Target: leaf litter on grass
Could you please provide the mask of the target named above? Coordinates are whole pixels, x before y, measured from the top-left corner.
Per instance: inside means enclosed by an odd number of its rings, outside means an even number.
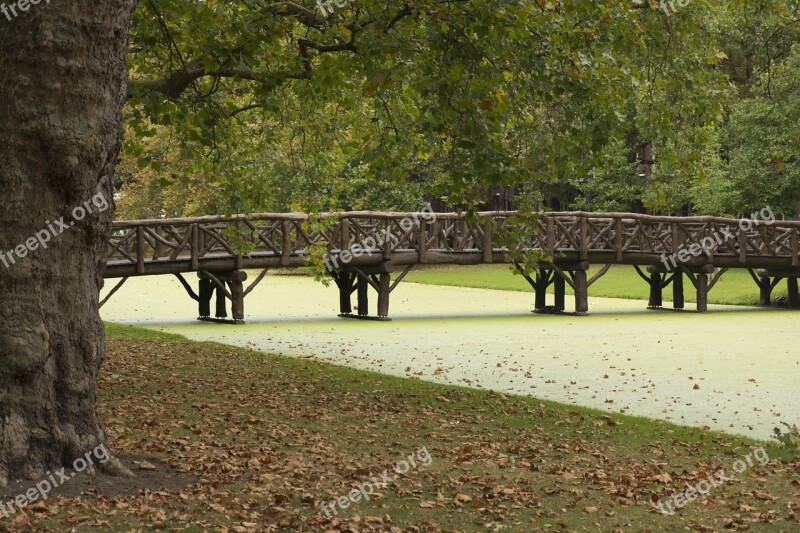
[[[194,478],[191,484],[171,490],[149,489],[121,495],[86,494],[77,498],[50,500],[17,516],[12,529],[129,529],[247,531],[628,531],[633,524],[639,531],[798,530],[797,504],[800,494],[800,463],[770,448],[772,462],[713,490],[705,501],[695,501],[672,517],[660,514],[655,502],[690,487],[707,472],[727,467],[754,443],[739,438],[525,398],[392,377],[206,343],[197,343],[129,328],[110,327],[109,354],[99,379],[100,406],[114,452],[152,458]],[[390,468],[424,445],[432,458],[430,467],[413,469],[373,495],[328,518],[317,506],[346,495],[369,477]]]

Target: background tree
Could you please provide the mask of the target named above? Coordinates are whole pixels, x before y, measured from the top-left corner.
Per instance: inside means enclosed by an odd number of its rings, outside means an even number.
[[[682,150],[673,157],[690,165],[700,158],[695,148],[721,116],[724,75],[713,67],[724,57],[710,28],[719,5],[693,4],[670,18],[654,5],[541,0],[460,2],[417,0],[396,4],[365,0],[354,2],[324,17],[312,3],[263,2],[207,3],[189,10],[184,2],[144,1],[135,14],[131,67],[130,126],[135,133],[126,153],[139,159],[134,166],[155,164],[160,178],[181,190],[190,182],[211,182],[231,200],[223,212],[256,210],[389,208],[419,209],[422,195],[446,194],[452,202],[472,205],[489,186],[516,187],[530,194],[564,190],[564,183],[608,162],[608,144],[626,140],[634,129],[646,140],[670,142]],[[181,180],[174,165],[167,166],[138,139],[167,127],[171,141],[183,151],[185,178]],[[229,165],[241,159],[269,165]],[[133,183],[139,174],[134,167],[124,180]]]

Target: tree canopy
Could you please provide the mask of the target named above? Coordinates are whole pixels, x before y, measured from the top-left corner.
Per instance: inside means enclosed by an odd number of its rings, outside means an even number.
[[[792,187],[791,150],[798,146],[790,112],[768,112],[780,91],[791,93],[798,32],[795,2],[767,0],[752,2],[692,2],[673,11],[652,2],[598,2],[590,0],[354,1],[326,12],[309,0],[301,3],[255,1],[194,3],[148,0],[141,2],[134,16],[129,64],[131,83],[126,119],[129,134],[118,180],[123,192],[122,215],[132,217],[259,211],[362,209],[418,209],[424,196],[446,195],[452,204],[474,205],[488,187],[511,187],[537,205],[544,196],[558,197],[571,206],[593,210],[623,209],[636,198],[655,212],[676,212],[686,204],[703,213],[727,214],[764,202],[790,213],[794,202],[776,199]],[[651,148],[656,162],[643,172],[642,152]]]

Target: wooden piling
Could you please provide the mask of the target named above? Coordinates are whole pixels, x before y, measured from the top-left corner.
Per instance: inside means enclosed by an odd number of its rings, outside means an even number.
[[[198,295],[199,297],[199,317],[208,317],[211,315],[210,306],[210,302],[213,295],[213,288],[211,280],[202,278],[199,281]]]
[[[681,271],[676,271],[672,280],[673,302],[673,309],[684,309],[685,304],[684,291],[684,275]]]
[[[697,292],[697,312],[707,312],[708,308],[708,290],[709,276],[705,273],[698,273],[697,276],[696,288]]]
[[[220,286],[215,287],[216,297],[216,307],[215,314],[216,318],[227,318],[228,316],[227,312],[226,297],[224,289]]]
[[[554,283],[555,303],[554,307],[556,311],[565,311],[565,281],[563,277],[557,273],[554,276],[553,285]]]
[[[379,275],[378,305],[377,316],[383,318],[388,317],[391,286],[391,276],[387,272]]]
[[[244,320],[244,287],[242,281],[234,280],[229,282],[231,297],[231,301],[232,315],[233,319],[239,321]]]
[[[537,311],[546,307],[546,295],[549,279],[550,271],[545,269],[538,269],[536,274],[534,290],[535,290],[535,308]]]
[[[787,277],[788,293],[788,307],[793,308],[800,308],[800,296],[798,293],[798,282],[797,277]]]
[[[649,286],[650,286],[648,306],[649,309],[659,309],[663,307],[663,278],[661,273],[655,272],[651,272],[650,275]]]
[[[759,305],[764,306],[771,306],[772,281],[770,277],[763,275],[759,277],[760,282],[759,283],[760,294],[759,301]]]
[[[574,272],[575,313],[587,313],[589,309],[588,302],[588,282],[586,270],[578,270]]]
[[[352,288],[355,274],[352,274],[348,272],[341,272],[336,282],[339,289],[340,303],[340,314],[348,315],[352,313],[352,305],[351,300]]]
[[[358,315],[363,316],[367,316],[369,311],[368,296],[369,285],[368,281],[361,276],[358,276],[357,287]]]

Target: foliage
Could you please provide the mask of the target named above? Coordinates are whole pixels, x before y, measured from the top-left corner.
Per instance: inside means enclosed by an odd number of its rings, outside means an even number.
[[[800,431],[795,423],[791,425],[781,421],[782,426],[786,426],[787,430],[783,431],[778,427],[774,428],[774,438],[781,443],[782,446],[794,453],[800,453]]]
[[[709,126],[720,119],[724,78],[713,68],[723,55],[707,28],[717,6],[693,3],[679,16],[668,17],[656,5],[567,0],[479,0],[472,2],[417,0],[396,4],[367,0],[350,3],[324,18],[309,0],[302,4],[252,1],[190,5],[174,0],[149,0],[140,4],[135,16],[130,57],[131,97],[125,113],[130,134],[126,143],[127,171],[122,177],[124,194],[147,199],[124,213],[136,215],[159,193],[148,193],[157,182],[168,190],[160,211],[179,214],[245,211],[286,211],[294,204],[311,211],[345,209],[418,209],[424,197],[445,193],[455,205],[475,206],[486,187],[524,185],[533,200],[544,190],[608,165],[608,146],[619,147],[634,128],[645,139],[667,140],[681,147],[681,160],[699,159],[688,147],[703,140]],[[627,171],[627,163],[600,175],[610,182]]]
[[[739,212],[769,206],[778,214],[793,214],[798,197],[797,192],[800,187],[800,97],[797,90],[797,81],[800,77],[800,44],[792,48],[789,57],[767,73],[762,74],[752,88],[753,96],[739,101],[733,107],[727,130],[726,142],[728,153],[728,161],[726,177],[727,185],[734,192],[731,196],[729,209],[738,208]]]

